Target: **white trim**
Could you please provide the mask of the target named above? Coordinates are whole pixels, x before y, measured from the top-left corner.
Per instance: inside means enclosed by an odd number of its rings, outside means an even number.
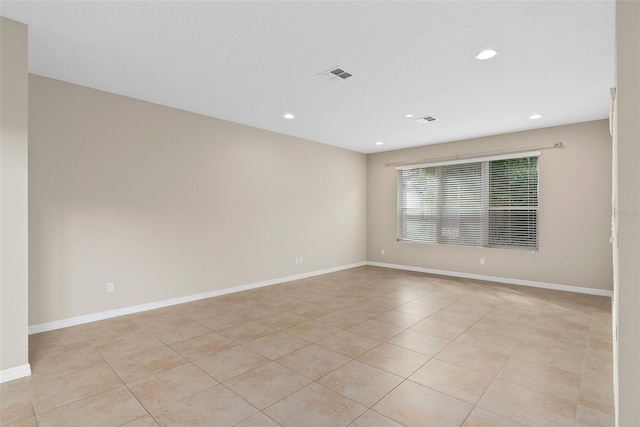
[[[31,374],[30,364],[26,364],[22,365],[11,368],[0,370],[0,383],[2,383],[10,381],[24,377],[30,376]]]
[[[451,165],[485,162],[486,161],[503,160],[508,159],[530,157],[539,157],[542,153],[539,151],[531,151],[529,152],[523,152],[507,154],[482,157],[474,157],[455,159],[444,161],[397,166],[395,170],[404,170],[429,167],[433,167]]]
[[[359,262],[357,263],[289,276],[231,287],[198,294],[181,297],[155,302],[132,306],[69,318],[29,326],[29,334],[33,334],[92,322],[111,318],[155,309],[194,301],[223,295],[277,284],[330,273],[367,265],[367,262]]]
[[[433,274],[473,279],[508,284],[571,292],[608,297],[613,297],[613,291],[566,285],[518,279],[506,278],[469,273],[449,271],[403,265],[374,262],[369,261],[366,265],[388,268],[412,271]]]
[[[34,334],[111,318],[165,307],[199,300],[277,284],[335,272],[368,265],[380,267],[465,278],[489,281],[500,283],[526,286],[572,292],[610,297],[614,296],[612,291],[533,281],[482,275],[394,264],[367,261],[284,277],[258,282],[192,295],[117,309],[63,319],[29,326],[29,334]],[[28,364],[23,366],[0,371],[0,382],[7,381],[30,375],[30,368]],[[18,376],[13,376],[13,370],[18,370]],[[11,377],[5,380],[5,376]]]

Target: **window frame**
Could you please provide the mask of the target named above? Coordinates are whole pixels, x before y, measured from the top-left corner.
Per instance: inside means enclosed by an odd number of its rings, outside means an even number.
[[[396,167],[397,175],[397,240],[403,242],[436,245],[480,247],[534,251],[539,251],[540,197],[539,151],[533,151],[478,158],[458,159],[450,161],[404,165]],[[480,193],[481,200],[480,215],[476,220],[480,223],[481,235],[479,239],[465,235],[460,238],[458,242],[452,242],[445,238],[442,227],[444,218],[442,197],[444,184],[442,178],[442,171],[444,167],[479,162],[481,171],[479,179],[482,186]],[[490,175],[490,162],[501,160],[522,159],[536,157],[535,172],[536,177],[535,188],[535,205],[529,204],[522,206],[512,205],[504,206],[492,206],[490,199],[491,190]],[[435,226],[434,239],[412,239],[405,235],[403,228],[408,224],[406,211],[412,210],[404,205],[407,195],[403,188],[403,171],[425,169],[434,167],[436,179],[436,204],[429,209],[436,212],[430,215],[434,220]],[[500,211],[512,212],[525,211],[534,212],[535,228],[534,245],[502,244],[491,244],[492,233],[491,212]],[[423,213],[414,214],[418,223],[421,217],[425,217]],[[475,239],[474,244],[467,241]]]

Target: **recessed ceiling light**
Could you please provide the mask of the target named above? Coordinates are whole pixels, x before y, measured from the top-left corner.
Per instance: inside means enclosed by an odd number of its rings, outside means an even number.
[[[379,145],[383,145],[383,142],[379,141],[375,143],[377,144],[375,145],[381,146]]]
[[[410,118],[414,117],[414,114],[407,114],[403,117]]]
[[[282,116],[286,119],[291,119],[295,118],[295,115],[294,115],[290,113],[287,113]]]
[[[530,116],[529,115],[529,119],[532,119],[533,120],[541,118],[543,116],[540,114],[534,114]]]
[[[476,59],[480,60],[484,60],[492,58],[497,55],[497,51],[490,49],[482,51],[475,56]]]

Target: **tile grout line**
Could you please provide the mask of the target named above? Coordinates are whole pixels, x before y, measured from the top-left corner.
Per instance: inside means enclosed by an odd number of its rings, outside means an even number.
[[[478,290],[476,289],[466,294],[461,296],[447,305],[442,307],[442,308],[426,317],[418,316],[422,318],[420,321],[408,326],[403,325],[399,325],[383,320],[379,320],[375,318],[381,315],[390,311],[396,310],[401,307],[405,305],[409,304],[428,295],[432,292],[436,292],[440,289],[444,289],[444,285],[438,284],[439,288],[426,293],[416,297],[408,301],[404,301],[400,304],[387,307],[385,307],[382,311],[378,312],[378,309],[373,309],[369,311],[367,315],[363,316],[362,313],[368,310],[365,308],[357,314],[367,319],[359,323],[350,327],[344,328],[342,326],[338,327],[339,331],[333,333],[326,337],[325,337],[318,341],[307,344],[304,348],[308,347],[312,345],[319,345],[324,348],[327,348],[317,343],[318,342],[330,337],[346,331],[353,333],[364,338],[372,339],[368,336],[357,332],[351,331],[351,329],[361,323],[366,322],[370,320],[374,320],[378,321],[401,328],[401,330],[395,334],[389,337],[382,341],[375,339],[378,343],[373,347],[369,349],[355,357],[347,356],[348,360],[341,365],[337,367],[330,372],[326,373],[320,378],[316,379],[306,378],[311,381],[309,384],[315,383],[322,387],[322,384],[318,383],[318,380],[340,368],[346,364],[352,361],[356,360],[364,354],[375,349],[379,347],[383,344],[385,344],[401,348],[409,351],[413,351],[401,346],[397,346],[388,342],[388,341],[392,339],[398,335],[409,330],[423,334],[440,338],[445,339],[450,342],[446,346],[439,351],[434,356],[430,356],[426,361],[406,377],[403,377],[402,381],[396,386],[389,391],[382,397],[367,408],[373,411],[372,407],[382,400],[390,393],[402,384],[408,381],[414,383],[414,381],[408,379],[417,371],[432,360],[436,358],[436,356],[442,353],[454,343],[463,335],[469,331],[479,322],[487,317],[491,313],[495,311],[501,304],[495,305],[490,311],[486,313],[477,320],[468,326],[460,325],[466,328],[465,330],[452,339],[419,331],[412,329],[415,325],[436,315],[444,310],[450,309],[451,306],[456,304],[466,297],[478,292]],[[391,290],[392,291],[376,293],[361,302],[352,304],[348,306],[337,309],[334,307],[327,307],[333,309],[329,313],[313,316],[306,319],[303,323],[310,321],[316,321],[321,323],[325,322],[315,320],[326,315],[342,311],[349,312],[349,309],[364,305],[376,298],[384,298],[384,295],[393,293],[395,291]],[[506,359],[504,363],[500,368],[500,369],[493,378],[491,384],[485,389],[483,393],[473,406],[467,417],[470,415],[473,410],[482,399],[490,388],[493,383],[497,380],[499,376],[504,370],[508,362],[513,359],[514,356],[506,355]],[[217,381],[212,375],[205,371],[197,365],[191,359],[187,358],[165,341],[160,339],[156,337],[156,339],[159,339],[162,343],[164,347],[168,347],[181,357],[186,360],[185,364],[187,363],[196,367],[200,371],[204,372],[207,376],[212,378]],[[184,341],[214,332],[219,334],[219,332],[215,330],[212,330],[205,325],[200,322],[201,318],[197,319],[188,319],[202,325],[210,332],[205,332],[201,334],[194,337],[191,337],[181,341],[180,342]],[[103,355],[98,352],[105,363],[109,366],[112,371],[128,389],[130,393],[134,394],[129,387],[115,371],[109,362],[105,359]],[[280,329],[278,328],[272,333],[256,338],[257,339],[267,336],[280,332],[288,333],[287,330],[294,326],[290,326],[289,328]],[[237,346],[241,346],[248,349],[255,351],[246,345],[251,341],[246,343],[242,343],[232,339]],[[375,366],[367,364],[369,363],[362,361],[360,362],[373,367],[389,374],[397,375],[385,369],[379,368]],[[297,298],[296,296],[291,297],[296,299],[304,304],[315,304],[315,302],[310,302],[306,300]],[[425,387],[447,396],[456,400],[460,400],[456,398],[447,394],[431,388],[427,386],[423,386]],[[587,341],[587,347],[591,340],[591,335],[593,331],[592,324],[589,330],[589,337]],[[284,366],[276,359],[272,359],[269,357],[269,361],[264,363],[274,362],[282,366]],[[262,323],[262,317],[255,319],[249,319],[246,321],[253,321],[257,322]],[[581,381],[580,389],[582,389],[584,378],[585,373],[583,368],[583,372],[581,377],[582,383]],[[595,305],[591,305],[592,314],[591,325],[594,321],[593,312]],[[586,362],[588,356],[588,347],[585,355],[585,359],[583,362],[583,367]],[[547,297],[546,299],[545,308],[550,302],[551,297]],[[295,391],[279,400],[278,402],[286,398],[301,389]],[[302,349],[298,349],[281,356],[282,357]],[[531,362],[545,366],[549,366],[545,364],[538,362]],[[222,384],[225,388],[230,390],[225,384],[221,382],[218,384]],[[291,308],[285,309],[282,311],[291,312]],[[354,400],[345,396],[340,393],[337,393],[352,401]],[[525,338],[517,337],[518,341],[520,342]],[[537,315],[538,320],[541,316],[541,312],[540,311]],[[92,348],[97,351],[97,347],[91,344]],[[479,347],[475,347],[475,345],[471,345],[469,346],[483,350]],[[141,405],[141,403],[135,394],[133,395],[138,401]],[[259,412],[264,414],[268,417],[262,410],[258,410]],[[376,312],[378,314],[371,315],[372,312]],[[329,326],[335,327],[336,326],[328,324],[324,323]],[[155,374],[151,374],[144,378],[154,375]],[[524,388],[530,388],[525,386],[520,386]],[[231,390],[236,396],[238,394]],[[450,325],[456,325],[458,324],[452,323]],[[259,366],[252,369],[258,369]],[[576,418],[574,415],[574,424]],[[149,411],[145,412],[150,415]],[[363,288],[363,292],[367,290]],[[234,311],[226,311],[231,313]],[[530,390],[538,391],[534,389],[530,389]],[[242,401],[246,401],[243,397]],[[375,307],[375,304],[370,305]],[[410,313],[406,313],[407,315],[412,314]],[[496,335],[501,336],[501,333]],[[294,372],[298,373],[294,369],[293,373]],[[450,323],[445,321],[444,321],[444,323]],[[147,329],[143,327],[144,331]],[[303,388],[308,386],[306,384]],[[106,327],[102,329],[108,329]],[[555,369],[559,368],[551,367]],[[362,405],[366,407],[368,405]],[[35,415],[35,409],[34,411],[34,417]],[[33,410],[33,404],[31,401],[32,405]],[[259,302],[262,304],[262,301]],[[332,351],[334,350],[328,349]],[[179,400],[181,401],[185,399]],[[579,400],[579,394],[578,397]]]

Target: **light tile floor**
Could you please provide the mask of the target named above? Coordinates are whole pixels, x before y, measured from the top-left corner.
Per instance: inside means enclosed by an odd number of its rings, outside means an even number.
[[[30,360],[33,376],[0,385],[2,409],[0,423],[4,426],[354,426],[517,426],[522,425],[613,426],[611,311],[609,298],[451,278],[373,267],[359,268],[30,336]]]

